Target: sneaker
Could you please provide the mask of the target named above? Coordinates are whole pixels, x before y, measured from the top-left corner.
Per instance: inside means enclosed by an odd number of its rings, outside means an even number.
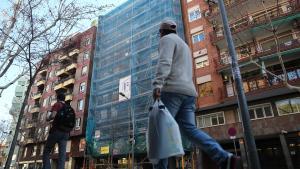
[[[229,156],[225,162],[221,165],[221,169],[242,169],[242,167],[241,158],[237,156],[233,155],[229,155]]]

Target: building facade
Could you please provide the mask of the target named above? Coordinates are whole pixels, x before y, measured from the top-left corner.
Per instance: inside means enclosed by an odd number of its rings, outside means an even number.
[[[23,77],[22,77],[16,82],[15,93],[14,97],[13,98],[11,107],[9,111],[9,113],[12,117],[12,119],[10,125],[10,129],[11,133],[8,136],[6,142],[9,144],[12,144],[11,143],[13,139],[14,133],[19,116],[20,111],[24,100],[27,88],[29,83],[29,78],[25,76]],[[13,157],[12,156],[11,168],[16,168],[16,161],[18,154],[19,149],[19,145],[16,145]],[[6,154],[8,154],[10,147],[10,145],[7,146],[9,147],[6,150]]]
[[[93,73],[87,131],[87,143],[90,154],[98,159],[93,164],[105,168],[111,165],[121,167],[129,167],[132,156],[132,141],[134,138],[134,159],[135,165],[146,167],[149,163],[146,157],[146,142],[145,137],[148,118],[148,109],[152,103],[152,80],[155,74],[157,61],[158,57],[159,27],[160,22],[166,18],[172,18],[177,22],[179,35],[183,38],[183,26],[181,16],[181,6],[179,1],[167,0],[154,1],[144,0],[129,0],[107,14],[99,17],[99,23],[97,35],[96,51],[93,65]]]
[[[76,115],[76,123],[75,128],[71,131],[67,146],[67,160],[64,167],[68,169],[73,169],[75,166],[80,168],[84,166],[85,144],[85,130],[89,98],[91,71],[94,52],[96,33],[96,27],[92,27],[85,31],[68,38],[63,42],[61,47],[51,54],[47,56],[47,64],[38,72],[33,85],[31,88],[30,95],[28,99],[28,104],[25,109],[24,121],[22,128],[20,144],[22,145],[19,154],[19,167],[24,168],[42,168],[42,155],[45,141],[49,133],[50,128],[50,124],[46,121],[46,117],[52,106],[56,101],[56,92],[64,92],[66,96],[65,101],[71,101],[71,105],[75,111]],[[58,147],[56,145],[53,151],[51,159],[53,168],[56,167],[58,155]]]
[[[255,139],[259,157],[262,168],[269,169],[300,168],[300,101],[299,92],[288,85],[299,86],[300,82],[300,70],[299,66],[300,58],[300,0],[259,1],[239,0],[224,0],[226,7],[228,18],[236,49],[243,82],[243,87],[248,102],[252,128]],[[230,66],[231,60],[229,56],[221,19],[219,12],[217,1],[197,0],[182,0],[182,5],[186,34],[190,46],[193,52],[195,80],[199,95],[197,103],[197,126],[207,132],[219,141],[226,150],[235,153],[234,145],[228,134],[229,128],[235,128],[237,132],[235,141],[237,145],[236,153],[242,157],[244,168],[248,168],[247,163],[247,155],[240,112],[237,101],[236,90]],[[201,154],[201,151],[196,151],[201,158],[197,166],[210,169],[216,167],[205,154]],[[285,71],[282,67],[279,56],[281,56]]]

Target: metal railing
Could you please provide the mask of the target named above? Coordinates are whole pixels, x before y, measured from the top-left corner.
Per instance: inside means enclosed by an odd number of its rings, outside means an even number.
[[[288,1],[281,3],[280,6],[278,5],[268,8],[268,13],[267,15],[264,10],[258,11],[254,13],[245,15],[240,18],[236,19],[232,22],[230,23],[230,27],[232,34],[235,34],[241,32],[250,28],[265,24],[269,22],[268,18],[268,14],[273,21],[275,19],[276,19],[296,13],[300,11],[300,6],[296,4],[296,1]],[[220,40],[224,39],[224,34],[223,29],[221,26],[220,28],[216,28],[215,31],[210,33],[210,37],[213,43],[214,43]],[[282,5],[286,5],[286,10],[282,10]]]

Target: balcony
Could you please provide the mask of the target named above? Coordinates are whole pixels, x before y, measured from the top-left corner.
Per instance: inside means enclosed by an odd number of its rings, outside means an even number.
[[[70,53],[69,51],[69,56],[72,56],[76,54],[79,54],[79,50],[77,49],[73,49]]]
[[[271,48],[264,49],[260,48],[260,50],[257,50],[257,48],[254,44],[250,44],[246,46],[244,46],[236,49],[237,53],[238,60],[240,65],[244,65],[250,62],[250,57],[251,55],[252,59],[262,58],[271,58],[275,56],[276,56],[277,51],[277,47],[276,46],[272,46]],[[300,41],[296,39],[293,39],[280,44],[279,47],[280,50],[282,55],[299,51],[300,45]],[[228,52],[224,52],[220,54],[220,61],[218,70],[221,72],[222,71],[229,70],[230,68],[231,59],[229,56]]]
[[[219,13],[219,8],[217,3],[211,3],[209,4],[209,8],[208,10],[204,12],[204,14],[207,13],[206,16],[209,20],[211,20],[215,18],[215,17],[219,15],[220,11]],[[239,5],[240,5],[245,2],[249,0],[226,0],[224,1],[225,7],[228,10]]]
[[[46,78],[42,78],[38,80],[36,86],[38,87],[44,85],[45,85],[46,81]]]
[[[62,65],[62,69],[58,70],[56,74],[58,76],[68,76],[66,75],[74,74],[74,72],[76,71],[77,65],[77,64],[72,62],[72,63]],[[76,70],[74,71],[72,70]]]
[[[61,82],[57,83],[56,84],[54,88],[55,91],[60,89],[64,89],[63,83],[59,83]]]
[[[61,55],[57,57],[59,58],[57,59],[60,61],[65,60],[69,57],[66,55]]]
[[[75,76],[70,76],[66,78],[64,78],[62,79],[57,82],[54,88],[54,90],[65,89],[66,89],[66,87],[75,83]]]
[[[235,20],[232,22],[230,22],[231,33],[234,34],[241,33],[247,30],[249,30],[248,34],[258,32],[262,30],[261,28],[268,26],[269,20],[264,10],[250,14],[248,14],[240,18]],[[300,7],[299,5],[297,6],[295,1],[287,1],[280,4],[282,6],[274,6],[268,9],[268,13],[274,25],[282,24],[283,23],[279,21],[285,20],[284,24],[290,24],[290,21],[300,17],[299,10],[300,12]],[[210,37],[211,41],[215,44],[219,41],[224,40],[225,36],[224,35],[223,28],[221,27],[216,27],[214,32],[210,32]]]
[[[30,138],[26,139],[25,143],[26,141],[26,144],[30,144],[34,143],[34,142],[33,138]]]
[[[40,112],[40,107],[37,105],[36,105],[32,108],[31,109],[30,113],[33,113]]]
[[[65,101],[72,101],[73,98],[73,94],[71,93],[66,93]]]
[[[37,92],[39,93],[34,94],[32,98],[35,100],[40,99],[42,97],[42,93],[41,92]]]
[[[269,90],[286,87],[285,83],[280,78],[284,79],[284,75],[281,70],[277,71],[273,71],[271,72],[277,76],[278,77],[272,76],[262,75],[258,75],[246,78],[243,78],[243,85],[244,91],[248,96],[248,94],[252,94],[252,95],[256,93],[262,95],[262,92]],[[287,74],[288,82],[291,84],[295,85],[299,85],[300,83],[300,67],[295,67],[293,68],[287,68]],[[236,96],[235,86],[231,83],[232,84],[227,84],[226,87],[225,92],[226,90],[226,96],[224,97],[230,98],[234,96]]]
[[[72,70],[77,68],[77,64],[76,63],[72,63],[66,67],[66,71],[68,71],[68,72]]]
[[[26,128],[30,128],[35,127],[38,120],[37,119],[35,120],[29,120],[26,125]]]
[[[43,76],[46,76],[47,72],[47,70],[48,69],[44,68],[37,73]]]
[[[78,55],[80,51],[77,49],[73,49],[72,51],[67,54],[61,55],[58,57],[58,59],[60,62],[66,60],[70,59],[70,57],[72,57],[76,55],[77,54]]]
[[[66,72],[66,68],[63,68],[59,70],[56,72],[57,77],[58,76],[69,75],[67,71]]]

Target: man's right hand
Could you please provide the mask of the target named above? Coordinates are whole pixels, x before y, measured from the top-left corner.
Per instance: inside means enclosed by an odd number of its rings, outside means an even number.
[[[160,99],[161,93],[161,92],[160,88],[157,88],[153,89],[153,97],[154,101]]]

